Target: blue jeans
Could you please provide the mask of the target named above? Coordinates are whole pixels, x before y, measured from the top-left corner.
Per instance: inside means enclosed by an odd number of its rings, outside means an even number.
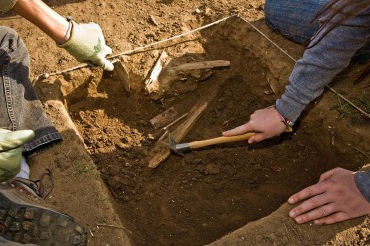
[[[28,52],[23,42],[16,32],[10,28],[0,26],[0,101],[0,128],[11,130],[19,130],[30,129],[35,132],[35,137],[30,141],[23,145],[24,156],[35,155],[40,151],[62,140],[62,137],[47,117],[44,111],[41,103],[38,99],[29,79],[29,57]]]
[[[275,31],[279,33],[288,39],[298,43],[302,43],[309,40],[318,29],[319,25],[318,19],[312,22],[315,17],[319,11],[329,0],[265,0],[265,16],[267,25]]]
[[[319,20],[315,18],[319,10],[330,0],[265,0],[265,17],[266,23],[270,28],[279,33],[286,38],[297,43],[307,43],[319,28]],[[364,63],[370,61],[370,45],[368,44],[356,54],[353,60],[359,63]]]

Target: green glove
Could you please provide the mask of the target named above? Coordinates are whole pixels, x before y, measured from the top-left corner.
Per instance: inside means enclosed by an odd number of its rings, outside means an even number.
[[[22,145],[34,137],[35,133],[31,130],[25,130],[11,131],[3,129],[0,129],[0,182],[2,182],[12,178],[17,175],[20,170],[20,165],[22,157]]]
[[[80,62],[87,62],[102,67],[104,70],[113,71],[114,65],[104,57],[107,55],[112,53],[112,49],[106,45],[104,37],[101,29],[99,25],[94,23],[86,23],[78,24],[72,20],[70,20],[72,26],[69,40],[62,44],[58,44],[58,47],[65,49]]]

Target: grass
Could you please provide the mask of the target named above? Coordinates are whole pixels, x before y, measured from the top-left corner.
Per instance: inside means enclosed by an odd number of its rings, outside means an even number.
[[[93,170],[96,170],[96,166],[93,164],[84,165],[87,163],[83,163],[77,162],[77,164],[72,166],[74,166],[73,176],[74,175],[78,175],[80,174],[89,172]]]
[[[339,103],[330,108],[332,110],[336,110],[339,114],[338,119],[349,118],[351,121],[356,122],[361,122],[365,120],[368,122],[368,118],[364,116],[364,115],[349,104],[343,100],[338,96],[337,98]],[[370,112],[370,97],[367,95],[363,95],[359,97],[355,97],[355,100],[359,102],[360,105],[356,105],[366,112]]]
[[[360,102],[361,103],[364,105],[365,109],[365,110],[369,110],[370,108],[370,100],[369,96],[364,95],[359,98],[358,99]]]

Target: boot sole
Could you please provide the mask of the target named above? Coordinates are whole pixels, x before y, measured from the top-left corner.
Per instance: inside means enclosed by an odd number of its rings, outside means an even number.
[[[23,243],[29,243],[36,244],[40,246],[70,246],[83,246],[87,245],[87,230],[73,219],[72,217],[42,205],[21,194],[17,190],[4,186],[0,186],[0,235],[7,240]]]

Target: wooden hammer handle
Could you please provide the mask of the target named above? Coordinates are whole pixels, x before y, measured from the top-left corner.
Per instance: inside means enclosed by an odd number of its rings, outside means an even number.
[[[251,136],[255,134],[254,132],[250,132],[242,135],[230,136],[223,136],[215,138],[197,141],[190,142],[189,145],[190,149],[195,149],[207,146],[223,143],[239,141],[246,140],[250,138]]]

